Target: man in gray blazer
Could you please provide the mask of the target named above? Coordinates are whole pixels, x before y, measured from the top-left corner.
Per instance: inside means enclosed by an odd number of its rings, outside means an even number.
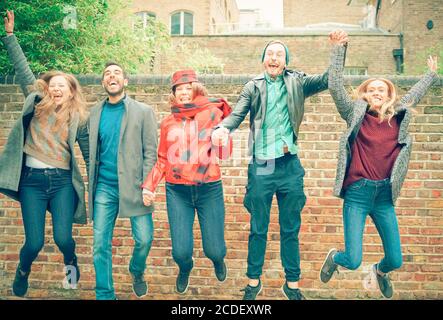
[[[96,299],[101,300],[111,300],[116,298],[113,285],[112,268],[112,243],[113,231],[117,216],[130,219],[135,245],[129,267],[133,280],[133,290],[137,297],[142,297],[147,294],[147,284],[144,278],[144,272],[146,268],[146,260],[149,253],[153,237],[152,205],[147,207],[143,204],[141,184],[143,179],[150,171],[156,161],[157,149],[157,123],[153,110],[148,106],[132,99],[126,95],[125,90],[128,80],[122,67],[114,62],[107,62],[102,77],[102,85],[109,97],[100,102],[91,109],[89,124],[90,163],[89,168],[89,214],[93,221],[94,242],[93,247],[93,257],[96,276]]]

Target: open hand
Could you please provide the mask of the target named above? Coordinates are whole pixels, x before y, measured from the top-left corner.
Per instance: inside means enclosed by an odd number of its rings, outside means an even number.
[[[14,12],[8,10],[6,11],[7,15],[4,19],[5,30],[7,34],[8,35],[12,35],[14,30]]]
[[[430,70],[434,72],[436,72],[438,68],[437,60],[437,56],[429,56],[427,60],[427,64]]]
[[[344,45],[348,43],[349,39],[348,40],[348,35],[345,31],[341,30],[337,29],[339,30],[335,30],[329,33],[329,42],[334,45]]]

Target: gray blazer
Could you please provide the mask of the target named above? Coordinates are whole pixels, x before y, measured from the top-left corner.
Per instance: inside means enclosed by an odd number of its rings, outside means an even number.
[[[13,35],[1,39],[6,46],[10,58],[15,67],[16,75],[26,99],[20,117],[15,123],[10,133],[2,154],[0,156],[0,192],[5,194],[16,200],[20,201],[18,190],[21,174],[24,163],[23,148],[27,130],[30,122],[34,114],[35,106],[41,99],[39,92],[32,92],[30,88],[34,83],[36,79],[31,71],[21,48],[17,41],[16,37]],[[76,193],[78,200],[73,222],[78,223],[85,224],[87,220],[85,201],[85,187],[74,153],[74,146],[76,141],[78,141],[83,157],[87,160],[89,156],[87,125],[79,126],[78,114],[71,122],[69,129],[68,144],[72,155],[70,164],[72,172],[72,183]]]
[[[129,217],[138,216],[153,212],[154,206],[152,205],[148,207],[144,206],[141,187],[143,180],[152,169],[157,159],[157,122],[152,108],[142,103],[136,101],[126,96],[124,99],[125,112],[122,119],[118,152],[119,209],[119,217]],[[105,99],[94,106],[91,110],[89,122],[89,143],[90,147],[89,162],[89,217],[93,220],[93,212],[94,196],[97,183],[98,170],[100,163],[99,154],[100,156],[99,135],[99,125]]]
[[[334,189],[334,195],[343,198],[344,194],[343,183],[350,164],[352,155],[351,152],[354,140],[358,133],[368,106],[367,101],[360,99],[354,101],[349,97],[344,87],[343,71],[346,48],[342,46],[334,46],[331,55],[331,63],[329,75],[329,89],[332,97],[342,118],[346,121],[347,129],[340,138],[336,178]],[[407,130],[411,119],[411,112],[409,108],[415,106],[426,93],[428,89],[437,77],[436,72],[428,72],[418,83],[414,85],[406,95],[404,95],[395,108],[396,115],[400,123],[398,142],[401,146],[401,150],[394,164],[390,179],[392,190],[392,200],[394,205],[400,193],[401,187],[405,179],[410,158],[412,143],[412,139]]]
[[[226,118],[222,122],[219,126],[223,126],[232,131],[238,127],[244,119],[250,110],[249,155],[252,155],[252,145],[256,140],[256,136],[260,131],[263,126],[265,119],[267,103],[267,87],[264,72],[251,80],[245,85],[239,97],[236,105],[232,113]],[[293,130],[296,144],[300,126],[304,115],[304,102],[306,98],[328,88],[328,72],[318,75],[307,75],[301,72],[288,70],[284,70],[283,77],[287,91],[287,103],[290,120]]]

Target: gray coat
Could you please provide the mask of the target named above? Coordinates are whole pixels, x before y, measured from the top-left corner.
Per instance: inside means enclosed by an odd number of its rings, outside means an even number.
[[[329,76],[329,89],[334,101],[341,116],[346,122],[347,128],[340,140],[337,169],[334,191],[334,195],[343,198],[344,194],[343,183],[348,169],[351,162],[351,155],[352,145],[359,131],[362,122],[368,107],[367,101],[361,99],[352,101],[344,88],[343,71],[346,48],[342,46],[334,46],[331,56],[331,64]],[[392,189],[392,200],[394,204],[400,193],[401,187],[405,179],[411,154],[412,139],[407,130],[411,119],[411,112],[409,108],[417,104],[437,77],[436,72],[428,72],[418,83],[414,85],[408,93],[400,100],[395,109],[397,118],[400,122],[400,126],[398,138],[398,142],[401,146],[401,150],[393,166],[390,181]]]
[[[267,87],[264,72],[247,83],[244,87],[233,111],[227,118],[222,121],[221,125],[230,130],[236,129],[244,119],[250,110],[250,120],[249,155],[252,155],[252,144],[256,139],[265,120],[267,101]],[[296,71],[284,70],[283,77],[287,91],[287,103],[290,120],[293,130],[296,143],[299,130],[304,114],[304,102],[306,98],[328,88],[328,72],[320,75],[313,75],[309,76],[301,72]]]
[[[0,191],[14,199],[20,201],[18,190],[22,169],[24,165],[23,149],[27,130],[30,122],[34,114],[35,106],[41,99],[37,92],[31,92],[30,88],[36,80],[19,45],[15,36],[1,38],[8,51],[9,56],[14,65],[18,81],[26,98],[21,115],[14,125],[10,133],[2,154],[0,156]],[[74,153],[74,145],[77,140],[84,158],[88,160],[88,144],[87,125],[79,126],[79,119],[78,116],[72,120],[69,129],[68,144],[72,155],[70,164],[72,172],[72,181],[78,200],[73,222],[86,224],[85,188],[81,174]]]
[[[155,209],[153,205],[146,207],[143,203],[141,186],[144,179],[151,170],[157,159],[157,122],[152,108],[125,96],[124,101],[125,112],[122,119],[120,134],[120,140],[118,150],[118,173],[119,195],[119,217],[130,217],[143,215],[151,212]],[[91,110],[89,122],[89,131],[90,135],[89,140],[90,149],[89,166],[89,215],[92,220],[93,212],[94,196],[97,183],[98,170],[100,161],[99,157],[100,153],[99,138],[99,125],[105,99],[94,106]]]

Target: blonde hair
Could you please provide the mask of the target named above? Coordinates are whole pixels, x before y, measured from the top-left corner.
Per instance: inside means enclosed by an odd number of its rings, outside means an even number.
[[[43,95],[42,99],[36,106],[35,111],[35,115],[37,118],[46,117],[55,112],[56,121],[52,131],[57,131],[61,125],[70,124],[75,114],[79,114],[79,120],[80,124],[85,124],[89,114],[84,96],[83,95],[81,87],[77,79],[73,75],[58,71],[51,71],[42,75],[41,78],[36,81],[35,86]],[[61,76],[65,78],[72,94],[72,98],[58,108],[55,104],[49,93],[49,81],[56,76]]]
[[[376,110],[379,116],[380,123],[387,117],[389,126],[390,125],[390,121],[395,114],[396,114],[395,109],[395,105],[398,100],[397,93],[396,89],[394,85],[390,80],[383,78],[370,78],[358,86],[356,90],[356,94],[358,98],[367,101],[366,95],[368,86],[371,82],[376,81],[382,81],[387,85],[388,89],[388,95],[389,99],[382,105],[380,109]]]
[[[191,82],[193,94],[193,100],[198,96],[208,96],[208,92],[207,90],[202,83],[198,82]],[[176,101],[175,90],[176,86],[175,85],[172,89],[172,91],[168,97],[169,103],[171,106],[174,105],[179,104],[177,100]]]

